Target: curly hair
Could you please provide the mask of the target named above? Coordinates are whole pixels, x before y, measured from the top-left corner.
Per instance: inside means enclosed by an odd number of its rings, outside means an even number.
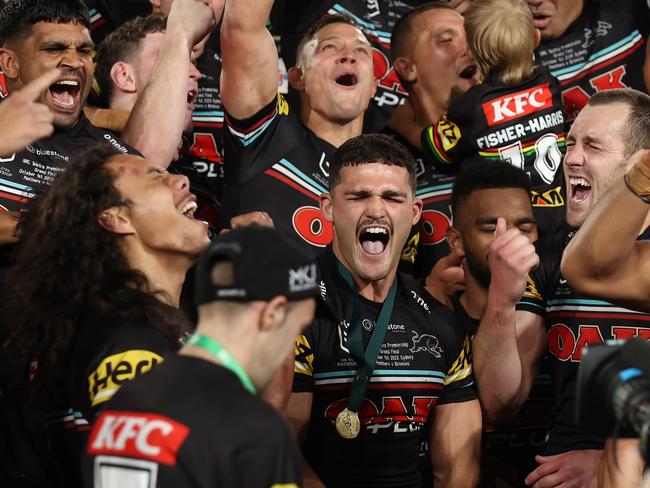
[[[100,145],[89,150],[70,162],[64,174],[54,180],[53,185],[31,203],[19,224],[20,240],[14,255],[14,263],[8,273],[6,296],[3,308],[3,353],[38,358],[40,371],[51,379],[64,374],[66,354],[69,350],[77,330],[85,319],[96,317],[112,317],[146,321],[167,337],[172,348],[177,348],[182,334],[189,324],[180,311],[158,300],[162,293],[151,289],[148,279],[142,272],[132,269],[122,253],[117,236],[99,224],[98,217],[103,210],[113,207],[130,205],[113,186],[115,176],[107,170],[106,164],[116,152],[110,146]]]

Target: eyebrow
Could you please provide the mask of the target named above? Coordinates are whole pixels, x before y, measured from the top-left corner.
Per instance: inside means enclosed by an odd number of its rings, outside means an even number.
[[[40,48],[51,48],[62,49],[60,50],[66,49],[70,47],[74,47],[76,49],[83,49],[87,48],[90,49],[94,49],[95,47],[94,43],[86,41],[76,46],[70,43],[63,41],[46,41],[41,44]]]
[[[339,35],[333,35],[319,40],[319,44],[326,41],[341,40],[343,39],[343,36]],[[362,45],[370,47],[370,45],[368,42],[358,38],[356,38],[354,42],[357,44],[362,44]]]
[[[479,218],[475,220],[475,223],[481,225],[487,224],[496,225],[498,217],[488,217],[484,218]],[[524,217],[519,219],[514,223],[518,226],[520,225],[531,224],[536,224],[536,220],[532,217]]]
[[[388,198],[401,197],[406,198],[407,195],[406,192],[401,192],[394,190],[387,190],[382,192],[381,192],[380,196],[384,198]],[[353,190],[345,193],[348,196],[364,197],[368,197],[373,195],[373,191],[369,190]]]

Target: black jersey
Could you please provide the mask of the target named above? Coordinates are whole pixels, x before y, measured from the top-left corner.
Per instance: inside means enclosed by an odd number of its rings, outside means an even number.
[[[650,31],[650,8],[645,0],[621,0],[614,2],[603,0],[587,0],[580,16],[560,38],[542,42],[536,52],[536,59],[549,69],[561,82],[565,111],[569,120],[573,120],[594,93],[607,89],[629,87],[646,92],[643,73],[646,51],[646,39]]]
[[[392,129],[386,128],[383,132],[392,136],[409,150],[416,162],[416,197],[423,200],[423,207],[420,220],[414,227],[408,239],[402,254],[400,265],[401,270],[419,279],[426,278],[437,261],[450,253],[446,238],[447,228],[451,225],[452,215],[451,199],[455,175],[440,173],[430,162],[425,160],[425,155]]]
[[[508,421],[497,425],[484,424],[481,461],[481,487],[497,486],[497,480],[507,481],[510,486],[524,486],[525,477],[537,467],[534,457],[541,452],[545,443],[550,425],[550,415],[553,398],[553,391],[546,361],[543,361],[528,398],[517,415]],[[460,323],[472,341],[478,329],[480,321],[469,316],[460,301],[459,297],[453,296],[452,303]]]
[[[418,458],[422,443],[427,439],[425,428],[431,411],[437,405],[461,402],[475,399],[469,354],[469,340],[456,324],[452,313],[437,302],[422,288],[403,274],[398,273],[395,303],[377,361],[359,412],[362,429],[358,437],[351,440],[341,438],[335,430],[334,419],[348,405],[351,383],[358,366],[347,347],[347,334],[352,312],[351,290],[337,269],[337,259],[329,248],[317,259],[323,278],[315,320],[296,343],[296,360],[293,392],[313,392],[313,400],[309,428],[303,449],[306,460],[328,487],[419,487]],[[368,341],[382,304],[360,298],[362,302],[363,343]],[[436,448],[434,444],[430,449],[435,454]]]
[[[555,392],[555,401],[552,414],[553,424],[546,450],[550,455],[577,449],[602,449],[605,439],[580,430],[575,422],[575,405],[577,376],[584,346],[612,339],[624,340],[634,336],[650,338],[650,315],[618,307],[607,302],[588,298],[575,292],[561,274],[560,265],[562,254],[573,233],[560,232],[537,241],[536,246],[540,261],[540,266],[530,274],[526,291],[516,309],[531,312],[544,317],[547,332],[549,365]],[[647,239],[650,235],[647,230],[641,238]]]
[[[314,256],[331,242],[333,233],[332,226],[321,214],[319,206],[319,196],[328,191],[329,165],[328,157],[335,151],[334,146],[319,138],[301,123],[298,116],[281,95],[248,120],[239,121],[226,114],[227,130],[224,135],[226,170],[223,201],[225,221],[239,214],[255,211],[266,211],[273,220],[275,227],[298,237],[305,250]]]
[[[566,127],[559,83],[542,67],[537,67],[532,76],[521,83],[513,86],[504,85],[500,79],[489,77],[481,84],[475,86],[451,102],[447,114],[436,123],[423,131],[422,142],[427,162],[442,172],[457,172],[462,165],[479,163],[486,160],[498,160],[507,162],[526,171],[531,179],[533,209],[541,235],[553,233],[563,226],[565,219],[562,160],[565,145]]]
[[[152,12],[152,6],[149,0],[84,0],[85,5],[87,6],[91,22],[91,30],[92,38],[96,45],[100,44],[104,38],[123,23],[138,16],[146,16]]]
[[[147,323],[113,318],[88,320],[82,325],[73,345],[68,360],[67,391],[58,398],[52,398],[47,416],[48,426],[52,440],[54,454],[58,457],[67,486],[80,486],[79,460],[90,428],[97,414],[121,386],[139,375],[146,373],[163,361],[164,356],[176,349],[180,344],[173,344],[160,332]]]
[[[55,177],[66,169],[67,163],[76,155],[93,145],[102,142],[107,144],[114,148],[116,153],[140,154],[138,151],[121,141],[109,131],[95,127],[90,122],[82,113],[78,122],[69,129],[56,131],[51,137],[40,140],[28,146],[22,151],[11,155],[0,157],[0,211],[20,211],[27,201],[31,199],[53,182]]]
[[[144,487],[151,488],[298,488],[301,482],[300,459],[291,430],[281,415],[263,401],[247,392],[233,373],[216,364],[197,358],[179,355],[171,357],[154,371],[125,386],[112,400],[109,408],[100,415],[90,435],[84,466],[86,486],[100,488]]]
[[[324,1],[320,0],[287,0],[286,5],[282,43],[283,58],[289,67],[295,64],[296,50],[299,39],[317,19],[326,14],[344,14],[352,18],[358,26],[364,30],[370,41],[373,49],[374,72],[377,83],[377,91],[366,112],[363,132],[378,132],[384,128],[394,108],[405,100],[408,95],[401,85],[393,66],[390,48],[393,26],[402,15],[424,1],[420,0],[371,0],[367,1],[351,0]]]

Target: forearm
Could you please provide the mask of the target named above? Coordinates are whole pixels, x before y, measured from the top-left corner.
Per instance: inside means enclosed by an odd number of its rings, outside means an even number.
[[[563,255],[561,269],[563,274],[575,289],[585,292],[598,292],[598,287],[608,286],[600,284],[617,274],[636,269],[637,255],[635,249],[637,238],[641,231],[649,210],[650,206],[635,195],[626,186],[621,180],[594,208],[585,222],[567,247]],[[615,235],[615,242],[611,241]]]
[[[517,342],[516,322],[517,312],[512,304],[504,304],[500,299],[488,295],[488,303],[472,345],[473,357],[473,369],[479,391],[481,402],[485,416],[491,421],[510,417],[517,412],[527,397],[528,392],[525,386],[522,364]]]
[[[175,157],[183,132],[187,108],[187,81],[190,75],[190,55],[192,47],[192,40],[182,27],[175,24],[170,16],[164,40],[150,80],[135,105],[122,134],[123,140],[137,149],[150,161],[163,167],[167,167]]]

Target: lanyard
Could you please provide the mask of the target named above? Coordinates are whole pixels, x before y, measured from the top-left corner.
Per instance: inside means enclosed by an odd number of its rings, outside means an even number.
[[[361,311],[360,299],[354,285],[353,279],[348,270],[337,262],[339,271],[352,290],[353,294],[353,306],[348,345],[351,353],[360,365],[351,387],[350,400],[348,410],[358,412],[369,381],[375,366],[380,347],[383,341],[392,312],[395,300],[397,277],[395,277],[385,300],[365,351],[363,350],[362,328],[360,319]]]
[[[257,392],[249,377],[239,364],[225,348],[218,342],[208,336],[197,334],[193,334],[187,342],[187,345],[191,345],[202,349],[214,356],[223,367],[233,372],[239,379],[243,385],[254,396]]]

